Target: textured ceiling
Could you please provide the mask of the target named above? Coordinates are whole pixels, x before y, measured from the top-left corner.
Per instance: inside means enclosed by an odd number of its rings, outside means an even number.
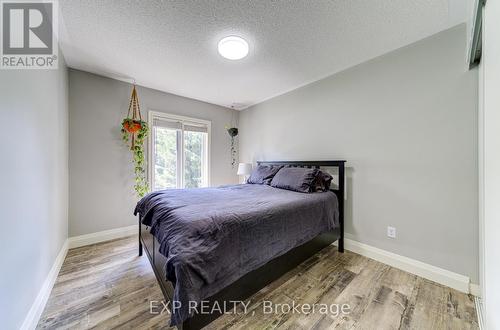
[[[469,0],[362,0],[228,1],[191,1],[73,0],[62,0],[60,4],[62,15],[61,47],[69,66],[75,68],[123,80],[135,79],[140,85],[216,104],[242,109],[411,43],[467,20]],[[217,52],[217,42],[227,35],[239,35],[250,43],[250,55],[239,61],[232,61],[222,58]]]

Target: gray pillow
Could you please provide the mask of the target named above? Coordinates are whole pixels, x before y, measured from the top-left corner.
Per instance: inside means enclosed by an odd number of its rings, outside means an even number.
[[[271,182],[272,187],[307,193],[313,191],[313,184],[316,178],[319,169],[313,168],[288,167],[284,167],[278,171],[278,172],[274,177]]]
[[[316,177],[313,183],[313,191],[318,192],[324,192],[329,190],[330,188],[331,182],[333,178],[329,173],[318,170]]]
[[[275,175],[282,167],[283,166],[270,166],[258,165],[252,172],[249,178],[248,177],[247,183],[254,184],[269,184]]]

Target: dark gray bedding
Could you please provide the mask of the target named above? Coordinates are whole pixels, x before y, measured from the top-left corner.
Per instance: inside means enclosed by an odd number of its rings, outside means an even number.
[[[160,244],[160,252],[167,258],[166,267],[167,279],[175,284],[174,300],[180,302],[182,307],[172,314],[171,325],[178,325],[188,318],[188,301],[200,301],[213,295],[242,276],[322,233],[338,227],[338,213],[337,198],[333,192],[303,193],[274,188],[267,185],[245,184],[214,188],[167,190],[154,192],[146,196],[137,204],[134,214],[139,213],[143,224],[151,227],[151,232],[157,239]]]

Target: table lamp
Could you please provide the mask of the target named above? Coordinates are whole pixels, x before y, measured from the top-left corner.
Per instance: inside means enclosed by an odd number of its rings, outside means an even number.
[[[238,168],[237,175],[244,176],[244,183],[246,183],[246,181],[249,175],[251,174],[252,170],[252,164],[248,163],[239,163]]]

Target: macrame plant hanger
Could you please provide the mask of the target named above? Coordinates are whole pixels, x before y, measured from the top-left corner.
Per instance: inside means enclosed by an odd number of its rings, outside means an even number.
[[[142,117],[141,115],[139,102],[135,84],[134,83],[132,92],[128,110],[127,119],[131,119],[132,123],[125,124],[125,128],[131,135],[131,150],[133,150],[135,145],[135,135],[141,128]],[[129,117],[132,112],[132,118]]]
[[[133,87],[128,110],[127,117],[122,122],[122,127],[121,132],[123,141],[128,145],[130,142],[130,149],[133,153],[133,157],[135,178],[135,183],[134,187],[138,196],[142,198],[149,190],[145,166],[145,161],[144,142],[148,135],[148,125],[142,119],[136,86],[134,81]]]

